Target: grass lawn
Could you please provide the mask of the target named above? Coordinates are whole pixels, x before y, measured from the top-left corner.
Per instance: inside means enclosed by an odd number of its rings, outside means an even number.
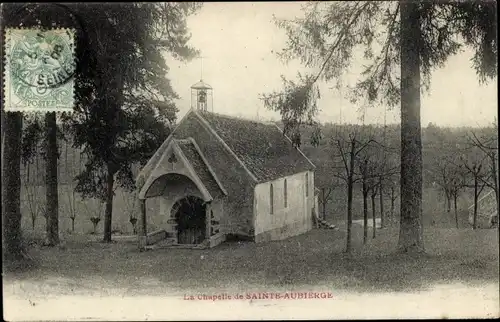
[[[425,232],[425,242],[427,254],[416,257],[394,254],[398,232],[394,229],[378,230],[378,237],[362,247],[362,230],[358,227],[354,230],[355,250],[351,256],[343,255],[345,235],[343,231],[323,230],[314,230],[306,234],[281,241],[258,244],[243,242],[226,243],[209,250],[163,249],[139,252],[135,243],[122,241],[106,245],[97,241],[85,242],[80,238],[68,238],[62,247],[54,248],[34,247],[30,254],[34,259],[34,265],[13,271],[12,265],[4,267],[4,295],[20,298],[42,298],[72,295],[85,296],[180,296],[189,292],[226,292],[320,290],[332,291],[336,294],[371,294],[377,296],[393,292],[415,294],[431,290],[437,285],[460,285],[466,289],[490,289],[483,296],[498,301],[499,266],[498,230],[447,229],[427,228]]]

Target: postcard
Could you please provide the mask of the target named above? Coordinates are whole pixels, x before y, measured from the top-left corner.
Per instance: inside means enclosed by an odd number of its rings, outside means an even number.
[[[496,2],[322,1],[300,2],[17,3],[1,5],[2,105],[1,114],[3,317],[8,321],[135,320],[294,320],[466,318],[499,318],[499,231]]]

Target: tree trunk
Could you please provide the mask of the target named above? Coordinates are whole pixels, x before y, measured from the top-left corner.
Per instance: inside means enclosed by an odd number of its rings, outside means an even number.
[[[112,240],[111,236],[112,230],[112,218],[113,200],[114,194],[113,190],[114,182],[114,170],[112,165],[108,163],[107,170],[107,177],[106,182],[107,180],[106,197],[106,203],[104,223],[104,233],[103,242],[111,242]]]
[[[391,204],[390,215],[393,220],[394,218],[395,202],[395,188],[393,187],[391,187]]]
[[[374,194],[371,195],[372,213],[372,217],[373,227],[372,231],[373,233],[372,238],[376,238],[376,202],[375,204],[376,195]]]
[[[32,229],[34,232],[35,228],[36,222],[36,217],[34,216],[33,215],[31,219],[32,225]]]
[[[446,209],[447,213],[450,213],[451,211],[451,196],[449,192],[445,192],[446,200]]]
[[[456,227],[458,230],[459,226],[458,217],[457,200],[458,196],[455,192],[454,197],[454,205],[455,217]]]
[[[367,186],[365,180],[363,179],[362,187],[363,201],[363,244],[366,244],[368,233],[368,203],[367,198],[368,200],[368,195]]]
[[[72,223],[72,232],[76,231],[75,230],[75,217],[71,217]]]
[[[352,244],[351,240],[352,236],[352,213],[353,191],[353,182],[354,180],[353,175],[355,164],[355,141],[351,140],[350,154],[348,174],[347,187],[347,217],[347,233],[346,248],[345,252],[350,253],[352,248]]]
[[[45,121],[46,131],[46,214],[47,218],[46,223],[46,244],[49,246],[54,246],[59,244],[58,217],[58,163],[57,131],[56,116],[55,112],[46,113]]]
[[[4,259],[19,259],[23,258],[20,202],[21,188],[20,166],[21,160],[22,117],[20,112],[9,112],[4,114],[4,122],[3,126],[4,136],[4,151],[2,163],[3,170],[2,181],[2,211],[3,229]]]
[[[348,180],[347,189],[347,231],[346,252],[350,254],[352,247],[352,242],[351,244],[352,234],[352,214],[353,192],[353,180],[352,176],[349,176]]]
[[[400,206],[401,210],[399,239],[398,247],[401,252],[415,253],[424,251],[422,216],[422,153],[420,107],[420,57],[421,35],[419,13],[419,3],[410,1],[400,1],[400,18],[401,24],[400,28],[401,80],[401,199]]]
[[[323,210],[322,208],[323,216],[323,220],[326,220],[326,199],[325,188],[322,188],[322,192],[323,200],[322,198]]]
[[[384,190],[383,189],[383,185],[382,178],[380,178],[379,181],[379,190],[380,188],[379,195],[380,210],[381,222],[381,228],[385,228],[385,220],[384,207],[383,194]]]
[[[496,154],[497,153],[493,152],[490,158],[491,158],[491,164],[492,162],[491,168],[493,183],[493,187],[495,195],[496,201],[497,218],[498,217],[500,217],[500,213],[499,194],[498,179]]]
[[[477,220],[478,202],[479,197],[478,188],[478,179],[476,175],[474,178],[474,204],[473,223],[473,229],[476,229],[477,227]]]

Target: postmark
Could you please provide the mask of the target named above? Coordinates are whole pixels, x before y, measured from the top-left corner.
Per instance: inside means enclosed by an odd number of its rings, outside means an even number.
[[[42,30],[38,29],[27,29],[7,28],[6,33],[6,64],[4,70],[4,89],[5,111],[34,112],[72,112],[74,103],[74,75],[75,71],[74,38],[75,33],[73,29],[63,28]]]

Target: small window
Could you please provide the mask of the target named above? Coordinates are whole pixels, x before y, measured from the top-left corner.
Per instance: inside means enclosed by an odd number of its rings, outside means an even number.
[[[284,206],[286,209],[287,205],[287,179],[285,179],[284,182]]]
[[[273,214],[274,212],[274,195],[273,186],[271,183],[270,188],[270,214]]]
[[[310,196],[309,195],[309,178],[308,173],[306,173],[305,178],[305,183],[306,197]]]

